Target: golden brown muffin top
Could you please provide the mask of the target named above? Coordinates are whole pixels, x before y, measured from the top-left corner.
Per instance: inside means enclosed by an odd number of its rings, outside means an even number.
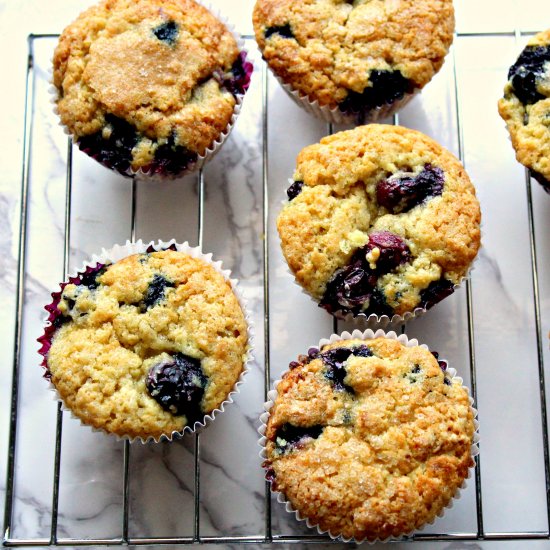
[[[137,169],[152,163],[157,147],[174,143],[201,155],[229,124],[235,104],[235,97],[221,85],[224,74],[230,71],[239,54],[235,39],[227,27],[206,9],[192,0],[104,0],[83,13],[63,31],[54,55],[54,82],[59,94],[57,105],[62,122],[76,138],[112,131],[111,118],[122,120],[133,128],[139,138],[132,155],[132,168]]]
[[[444,372],[431,352],[420,346],[407,347],[396,340],[384,337],[370,340],[346,340],[323,346],[319,353],[310,353],[291,366],[277,387],[277,396],[269,417],[266,432],[266,467],[274,489],[283,493],[294,508],[324,531],[329,530],[334,535],[372,540],[403,535],[434,519],[463,484],[473,463],[471,451],[475,429],[473,413],[467,391],[459,382]]]
[[[229,282],[211,264],[181,252],[168,250],[130,256],[64,287],[58,306],[57,329],[47,357],[47,366],[52,382],[68,408],[85,423],[118,435],[143,438],[169,436],[214,410],[226,399],[242,372],[248,344],[247,327],[243,312]],[[164,377],[163,369],[168,367],[182,386],[147,384],[153,372],[157,382]],[[192,405],[178,400],[186,390]],[[159,400],[167,395],[165,407]]]
[[[498,107],[500,115],[505,121],[519,162],[530,169],[546,188],[550,191],[550,119],[548,115],[550,111],[550,29],[530,38],[526,47],[510,70],[509,79],[504,88],[504,97],[499,100]]]
[[[299,284],[318,301],[323,301],[326,293],[334,290],[331,285],[341,270],[360,260],[368,273],[375,275],[375,280],[368,283],[378,294],[378,314],[401,314],[431,304],[433,292],[444,286],[451,288],[463,278],[480,247],[480,209],[473,185],[460,162],[449,152],[423,133],[398,126],[371,124],[323,138],[320,143],[306,147],[299,153],[294,178],[301,191],[285,204],[276,221],[284,255]],[[376,242],[396,239],[398,254],[391,263],[384,258],[387,251]],[[342,311],[350,310],[357,314],[369,310],[369,299],[362,306],[341,306]],[[339,308],[333,303],[328,311],[334,311]],[[355,255],[365,252],[360,259]]]
[[[334,108],[344,101],[350,92],[360,93],[375,84],[371,71],[399,72],[409,83],[411,89],[424,87],[440,68],[452,42],[454,27],[454,12],[451,0],[358,0],[352,2],[342,0],[258,0],[254,9],[253,20],[256,39],[264,57],[273,71],[295,89],[324,105]]]

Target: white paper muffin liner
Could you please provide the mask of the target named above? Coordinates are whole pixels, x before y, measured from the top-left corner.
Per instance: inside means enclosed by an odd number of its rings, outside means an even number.
[[[361,124],[374,123],[391,116],[402,108],[416,95],[421,91],[418,88],[411,93],[405,93],[402,99],[396,100],[391,103],[376,107],[357,113],[346,113],[342,111],[337,107],[332,108],[327,105],[320,105],[318,100],[313,100],[308,96],[303,94],[284,81],[283,79],[272,71],[272,72],[285,92],[297,105],[310,114],[329,123],[342,124]]]
[[[178,179],[201,170],[217,153],[232,131],[241,110],[246,91],[245,93],[234,96],[236,101],[230,121],[226,127],[205,151],[204,155],[198,155],[196,161],[190,164],[183,170],[177,174],[160,174],[141,168],[135,171],[130,167],[124,172],[105,164],[94,155],[84,152],[88,156],[106,168],[115,172],[132,178],[136,177],[143,181],[154,182]],[[204,7],[215,17],[222,22],[235,38],[239,54],[244,54],[243,65],[250,67],[250,78],[252,77],[254,65],[249,58],[243,39],[236,29],[220,11],[212,6],[207,2],[200,0],[193,0]],[[49,88],[50,100],[59,125],[67,136],[71,137],[74,144],[78,146],[78,137],[73,135],[67,126],[63,124],[59,115],[57,104],[59,97],[59,91],[53,83],[53,59],[50,65],[50,84]]]
[[[389,332],[379,329],[375,332],[369,328],[363,332],[357,329],[350,333],[346,331],[340,334],[333,334],[327,339],[321,339],[318,344],[311,347],[321,350],[323,346],[344,340],[359,339],[367,341],[377,338],[386,338],[396,340],[406,347],[418,346],[429,351],[428,345],[421,344],[415,339],[409,339],[406,334],[397,335],[394,331]],[[274,490],[270,481],[272,493],[276,495],[278,502],[284,505],[287,512],[294,515],[297,521],[304,522],[310,528],[316,528],[318,533],[322,535],[327,534],[330,538],[360,544],[365,541],[371,544],[393,540],[392,536],[382,540],[378,538],[372,540],[364,539],[347,538],[337,533],[323,530],[317,524],[301,514],[286,498],[284,493]],[[260,416],[260,426],[258,430],[261,437],[258,442],[261,450],[259,454],[263,461],[267,460],[266,449],[267,439],[265,435],[271,410],[278,395],[277,387],[289,370],[282,373],[281,378],[275,381],[273,385],[274,389],[268,392],[268,401],[264,403],[265,412]],[[477,411],[473,406],[473,400],[467,387],[463,385],[463,379],[457,375],[457,370],[448,366],[448,361],[440,357],[438,361],[447,364],[445,372],[449,374],[452,380],[457,382],[465,389],[468,394],[473,415],[475,429],[471,446],[471,453],[472,459],[479,454],[479,423],[477,419]],[[451,509],[454,501],[461,497],[461,491],[467,487],[467,481],[471,476],[476,464],[474,459],[473,465],[469,468],[467,477],[444,508],[430,521],[426,523],[419,528],[407,533],[403,533],[400,538],[405,538],[428,525],[432,525],[437,517],[443,517],[447,509]]]
[[[319,305],[320,301],[307,291],[298,280],[295,274],[290,268],[285,258],[285,267],[286,271],[292,278],[302,293],[330,315],[341,321],[354,323],[364,328],[381,329],[392,328],[396,328],[414,319],[422,316],[428,311],[442,302],[454,294],[466,281],[470,279],[472,274],[475,269],[475,265],[479,257],[483,239],[482,224],[480,224],[480,247],[476,256],[473,260],[465,274],[458,283],[454,284],[452,293],[434,304],[428,308],[419,307],[410,312],[406,312],[401,315],[395,314],[391,316],[384,315],[357,313],[345,312],[338,310],[331,313],[327,311]],[[281,209],[289,202],[284,189],[285,197],[281,199]],[[290,186],[295,181],[289,177],[288,182]]]
[[[171,248],[195,258],[202,260],[213,267],[230,284],[242,310],[247,326],[247,348],[241,373],[233,387],[219,407],[204,416],[202,420],[186,426],[180,431],[174,431],[170,434],[164,434],[157,438],[152,436],[146,437],[131,437],[127,435],[119,435],[102,428],[96,428],[86,423],[71,410],[64,402],[51,380],[48,381],[53,400],[61,402],[63,410],[68,411],[74,419],[95,432],[101,432],[121,440],[128,440],[134,443],[137,439],[142,443],[163,441],[177,439],[188,433],[192,433],[200,431],[213,421],[218,414],[222,413],[227,405],[233,402],[243,383],[246,375],[250,370],[250,364],[253,358],[254,335],[252,317],[243,294],[239,287],[237,279],[232,279],[230,270],[223,269],[222,262],[213,260],[211,253],[206,254],[198,247],[193,247],[187,242],[180,244],[173,239],[169,241],[133,242],[128,241],[123,245],[116,245],[109,249],[103,248],[99,254],[95,254],[78,268],[71,271],[67,276],[66,281],[84,274],[90,268],[95,268],[99,264],[112,264],[132,255],[146,253],[151,246],[156,251],[166,250]],[[43,357],[42,368],[48,373],[47,362],[47,356],[55,331],[51,329],[52,325],[48,317],[44,323],[44,333],[37,341],[42,345],[38,353]],[[55,295],[59,295],[61,291],[57,290],[52,293],[53,301],[45,307],[51,317],[51,307],[56,305],[58,301]]]

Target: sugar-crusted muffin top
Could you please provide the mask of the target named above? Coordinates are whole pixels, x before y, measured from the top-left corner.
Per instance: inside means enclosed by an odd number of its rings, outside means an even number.
[[[211,264],[181,252],[169,250],[130,256],[114,264],[90,270],[65,286],[54,304],[53,323],[55,330],[47,358],[47,373],[65,403],[83,422],[119,435],[145,438],[171,434],[202,418],[220,405],[232,390],[242,371],[248,346],[247,327],[243,312],[229,282]]]
[[[134,169],[156,167],[155,163],[177,163],[174,157],[202,155],[229,124],[236,103],[235,94],[244,92],[242,61],[235,39],[227,27],[206,9],[192,0],[104,0],[83,13],[63,31],[54,55],[54,82],[59,94],[57,105],[62,122],[81,143],[81,148],[97,155],[98,141],[106,148],[114,148],[114,141],[124,141],[124,146],[116,149],[121,171],[129,166]]]
[[[275,490],[282,492],[295,509],[323,530],[330,530],[333,535],[371,540],[403,535],[431,520],[446,506],[468,475],[468,468],[472,466],[471,448],[475,430],[473,414],[467,392],[458,381],[445,373],[446,364],[438,361],[431,352],[419,346],[407,347],[394,339],[377,338],[370,340],[344,340],[313,350],[292,364],[277,387],[277,396],[266,427],[266,459],[264,466]]]
[[[506,123],[518,161],[531,170],[534,177],[550,192],[550,118],[548,114],[550,110],[550,29],[532,37],[509,71],[508,80],[504,88],[504,97],[500,99],[498,105],[499,113]]]
[[[373,107],[388,103],[424,86],[440,68],[453,39],[454,13],[452,0],[356,0],[352,2],[344,0],[258,0],[255,6],[253,20],[256,38],[263,56],[274,72],[295,89],[324,105],[353,111],[358,106],[366,103]]]
[[[289,200],[278,216],[277,223],[284,255],[298,282],[330,312],[401,315],[418,307],[429,307],[451,292],[465,275],[480,246],[480,209],[473,185],[460,162],[450,153],[424,134],[398,126],[371,124],[323,138],[320,143],[306,147],[299,153],[294,180],[288,191]]]

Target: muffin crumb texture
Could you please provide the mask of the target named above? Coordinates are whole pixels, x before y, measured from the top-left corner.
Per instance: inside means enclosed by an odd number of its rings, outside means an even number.
[[[54,55],[54,83],[58,91],[57,109],[61,119],[82,149],[105,165],[122,173],[141,169],[145,172],[177,174],[196,161],[229,125],[236,103],[236,96],[245,92],[249,79],[243,66],[244,60],[230,31],[205,8],[191,0],[104,0],[84,12],[63,31]]]
[[[341,0],[258,0],[255,6],[253,20],[256,39],[264,57],[271,69],[286,83],[312,101],[347,112],[357,112],[365,108],[374,108],[401,99],[405,95],[425,86],[442,65],[453,38],[454,24],[454,12],[451,0],[357,0],[353,2]]]
[[[403,315],[418,308],[429,308],[453,292],[467,272],[480,247],[480,210],[473,186],[460,162],[451,154],[424,134],[398,126],[371,124],[323,138],[320,143],[306,147],[299,153],[294,180],[288,191],[288,201],[278,217],[277,224],[284,255],[299,284],[323,307],[333,314],[375,315]]]
[[[406,534],[433,520],[449,502],[463,483],[473,462],[471,450],[475,429],[473,413],[467,392],[456,379],[450,378],[431,351],[418,346],[408,347],[393,339],[376,338],[371,340],[346,340],[327,345],[300,358],[284,376],[277,388],[278,393],[267,424],[265,468],[274,490],[281,492],[297,511],[323,531],[357,540],[381,540]]]
[[[65,285],[51,308],[53,337],[47,357],[47,375],[68,408],[86,424],[122,436],[158,439],[162,435],[168,436],[203,418],[219,406],[232,390],[242,371],[247,352],[247,327],[243,312],[229,282],[208,263],[181,252],[168,250],[130,256],[111,265],[99,267],[75,278]]]
[[[516,61],[510,68],[507,82],[504,89],[504,97],[500,99],[498,105],[499,113],[506,123],[518,162],[529,168],[533,177],[550,193],[550,29],[532,37]]]

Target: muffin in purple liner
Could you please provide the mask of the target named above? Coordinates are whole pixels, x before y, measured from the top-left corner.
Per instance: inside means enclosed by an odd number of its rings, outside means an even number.
[[[84,270],[61,285],[61,291],[52,294],[53,301],[46,307],[49,317],[44,333],[39,339],[45,374],[66,407],[85,424],[119,437],[160,440],[203,426],[229,402],[246,369],[251,344],[245,310],[227,272],[223,271],[206,256],[188,250],[172,247],[158,251],[142,247],[138,252],[120,258],[105,256],[99,263]]]
[[[498,102],[499,113],[506,123],[518,162],[528,168],[532,177],[541,184],[546,192],[550,194],[550,137],[548,112],[550,112],[550,28],[532,37],[508,72],[508,80],[504,88],[504,96]]]
[[[201,167],[206,159],[214,153],[228,135],[237,116],[253,70],[232,32],[207,9],[193,0],[104,0],[82,13],[62,34],[54,55],[53,82],[57,91],[56,106],[62,123],[82,150],[105,166],[125,175],[142,174],[174,177]]]

